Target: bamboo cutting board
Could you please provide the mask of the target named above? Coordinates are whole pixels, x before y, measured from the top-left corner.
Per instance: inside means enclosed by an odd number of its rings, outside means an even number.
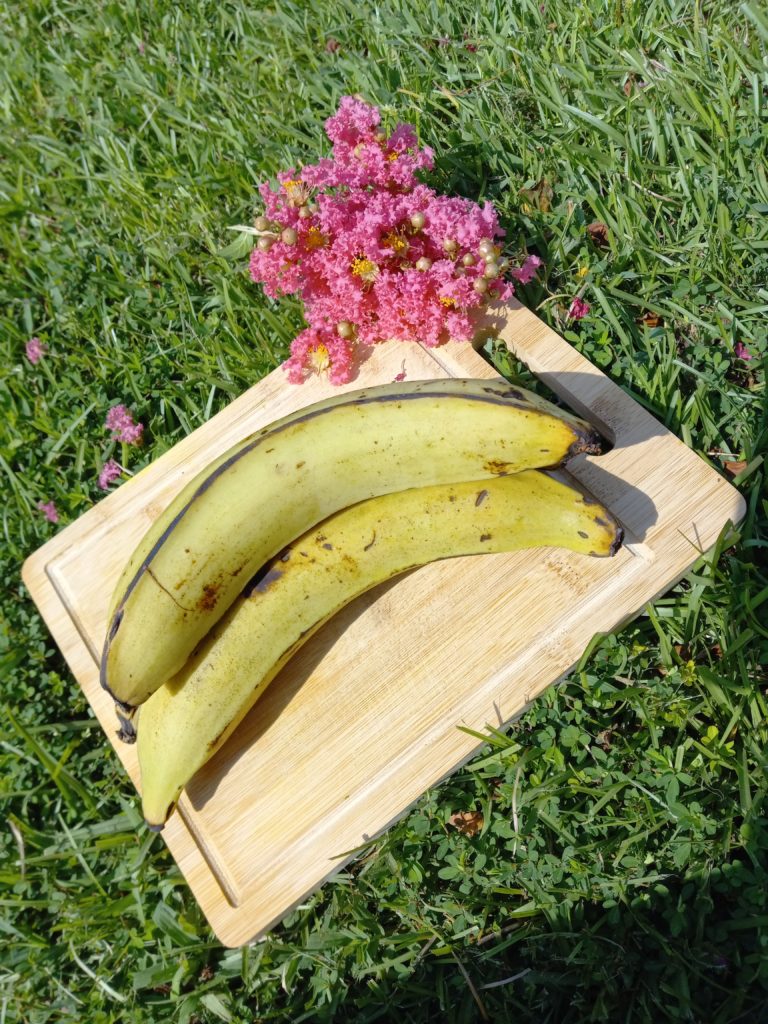
[[[575,459],[568,470],[616,515],[626,529],[626,544],[614,559],[594,559],[554,549],[468,557],[427,565],[358,599],[317,633],[281,673],[226,745],[189,785],[163,835],[218,938],[233,947],[259,937],[351,858],[346,854],[390,825],[424,792],[469,759],[480,744],[459,727],[480,731],[509,724],[545,688],[570,671],[595,633],[613,630],[674,584],[715,541],[726,523],[740,521],[746,509],[736,490],[532,313],[514,303],[496,310],[495,333],[571,408],[590,419],[615,445],[606,455]],[[298,408],[339,391],[316,378],[297,388],[278,369],[33,553],[23,566],[23,579],[134,785],[140,786],[135,747],[118,742],[112,704],[98,683],[98,660],[106,629],[106,610],[121,567],[152,520],[195,473],[241,437]],[[409,380],[450,376],[495,377],[495,372],[471,347],[452,343],[435,350],[393,342],[377,346],[348,390],[391,381],[403,371]]]

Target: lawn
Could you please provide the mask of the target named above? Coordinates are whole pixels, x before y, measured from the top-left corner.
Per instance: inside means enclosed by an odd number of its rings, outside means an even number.
[[[0,1022],[369,1022],[732,1022],[768,1019],[768,832],[763,811],[767,789],[768,539],[766,366],[768,362],[768,9],[765,4],[696,0],[539,0],[285,2],[0,0],[0,474],[4,485],[0,651],[2,686],[0,877]],[[618,633],[595,641],[578,668],[505,733],[489,734],[483,750],[259,943],[233,952],[218,945],[160,837],[145,830],[135,794],[19,579],[23,558],[104,496],[97,478],[110,457],[132,472],[153,460],[283,361],[303,319],[295,300],[272,301],[248,278],[245,240],[228,228],[253,220],[259,183],[324,152],[322,125],[346,93],[379,105],[386,123],[412,122],[437,159],[427,181],[440,191],[496,204],[512,256],[538,253],[545,266],[517,295],[743,492],[747,517],[679,584]],[[111,441],[104,417],[120,401],[146,426],[140,446]],[[502,372],[526,382],[530,374],[493,347],[488,353]],[[482,831],[452,827],[453,814],[482,812]],[[591,308],[577,323],[566,312],[578,294]],[[44,354],[32,363],[24,346],[39,337]],[[54,501],[58,525],[37,506]]]

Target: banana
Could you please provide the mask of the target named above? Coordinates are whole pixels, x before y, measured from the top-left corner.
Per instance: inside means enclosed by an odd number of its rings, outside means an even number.
[[[182,667],[198,643],[236,598],[246,580],[287,544],[336,510],[375,496],[412,487],[497,476],[531,468],[557,466],[578,452],[600,452],[600,438],[587,423],[538,397],[502,381],[453,379],[391,384],[337,396],[299,411],[248,437],[215,460],[184,489],[155,522],[130,559],[116,588],[101,664],[101,683],[126,710],[140,703]]]
[[[138,710],[137,742],[144,816],[150,828],[161,830],[188,779],[220,748],[283,665],[316,630],[346,604],[370,588],[401,573],[434,560],[455,556],[554,545],[590,555],[612,555],[620,546],[623,532],[609,512],[572,488],[534,469],[507,477],[412,489],[367,500],[338,512],[296,540],[258,573],[227,613],[212,629],[180,672],[158,689]]]

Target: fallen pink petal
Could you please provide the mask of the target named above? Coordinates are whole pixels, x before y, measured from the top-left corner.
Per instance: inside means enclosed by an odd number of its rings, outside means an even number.
[[[534,279],[539,268],[542,264],[541,258],[535,255],[529,255],[520,267],[510,270],[510,275],[517,281],[522,284],[527,284]]]
[[[101,489],[107,490],[113,482],[121,476],[123,471],[121,466],[113,459],[109,459],[104,465],[98,477],[98,484]]]
[[[35,366],[47,353],[48,349],[47,345],[43,342],[38,337],[34,336],[27,341],[25,348],[26,358]]]
[[[44,514],[46,519],[52,523],[59,523],[59,513],[53,500],[46,502],[38,501],[36,508]]]
[[[755,357],[746,346],[741,342],[737,342],[734,347],[734,353],[736,357],[744,361],[750,361]]]
[[[579,320],[585,317],[590,311],[591,307],[586,301],[579,297],[575,297],[572,301],[568,311],[568,318],[574,320]]]

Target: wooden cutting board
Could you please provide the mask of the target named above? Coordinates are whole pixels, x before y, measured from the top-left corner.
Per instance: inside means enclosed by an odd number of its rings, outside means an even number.
[[[716,540],[726,523],[740,521],[746,506],[735,489],[532,313],[514,303],[496,310],[496,332],[547,386],[615,443],[606,455],[574,459],[569,471],[615,514],[626,529],[626,545],[614,559],[593,559],[554,549],[461,558],[425,566],[358,599],[316,634],[282,672],[225,747],[191,782],[162,835],[219,939],[234,947],[259,937],[349,860],[349,852],[387,828],[424,792],[469,759],[482,745],[459,727],[480,731],[509,724],[537,695],[572,669],[595,633],[611,631],[673,585]],[[118,741],[113,706],[98,684],[98,660],[106,630],[106,611],[119,571],[146,528],[190,478],[238,439],[290,412],[339,390],[318,379],[293,387],[277,369],[28,557],[22,577],[134,785],[140,784],[135,748]],[[453,343],[435,350],[394,342],[377,346],[348,390],[391,381],[403,371],[409,381],[447,376],[496,377],[494,370],[470,346]]]

